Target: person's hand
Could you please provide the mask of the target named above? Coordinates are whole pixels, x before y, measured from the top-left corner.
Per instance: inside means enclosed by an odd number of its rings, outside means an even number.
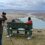
[[[1,15],[2,17],[6,17],[6,15]]]

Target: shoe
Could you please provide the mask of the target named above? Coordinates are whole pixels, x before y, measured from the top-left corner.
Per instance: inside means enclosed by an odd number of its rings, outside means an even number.
[[[9,38],[11,36],[8,35],[5,37]]]
[[[28,40],[32,38],[30,37],[27,38]]]
[[[6,36],[7,38],[12,36],[12,34]]]

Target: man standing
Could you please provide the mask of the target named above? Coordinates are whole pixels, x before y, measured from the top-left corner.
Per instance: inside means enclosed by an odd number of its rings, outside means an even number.
[[[2,12],[2,16],[1,14],[2,18],[0,18],[0,45],[2,45],[2,39],[3,29],[3,25],[2,25],[5,21],[6,19],[7,21],[6,14],[5,12]]]

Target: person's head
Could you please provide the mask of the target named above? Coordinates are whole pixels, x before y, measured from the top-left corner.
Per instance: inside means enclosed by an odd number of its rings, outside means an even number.
[[[5,16],[7,14],[4,12],[2,12],[2,16]]]
[[[28,17],[28,21],[32,20],[31,19],[31,17]]]
[[[13,19],[12,22],[15,22],[15,19]]]

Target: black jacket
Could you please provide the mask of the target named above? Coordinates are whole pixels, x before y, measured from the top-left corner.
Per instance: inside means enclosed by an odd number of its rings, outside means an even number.
[[[6,22],[4,21],[8,19],[6,17],[2,17],[1,19],[0,17],[0,34],[2,34],[3,30],[3,28],[2,23]]]

